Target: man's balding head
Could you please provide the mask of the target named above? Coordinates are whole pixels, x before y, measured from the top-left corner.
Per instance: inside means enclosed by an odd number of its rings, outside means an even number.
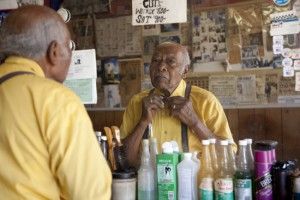
[[[41,6],[35,6],[31,5],[22,7],[12,12],[5,20],[1,27],[0,33],[0,37],[5,39],[0,41],[0,52],[7,56],[12,55],[16,55],[25,57],[33,59],[37,59],[44,55],[47,51],[49,44],[54,40],[60,40],[68,34],[67,28],[62,19],[55,11],[49,8]]]
[[[70,39],[70,34],[66,25],[61,17],[53,10],[47,7],[43,6],[29,5],[31,6],[24,6],[13,11],[9,14],[3,23],[0,30],[0,37],[3,38],[0,42],[0,53],[3,57],[14,56],[19,56],[31,59],[37,61],[44,71],[46,76],[61,82],[63,81],[65,75],[58,75],[58,73],[62,73],[61,69],[55,68],[55,74],[52,74],[50,67],[60,64],[63,69],[67,64],[69,68],[71,55],[69,49],[62,47],[65,46],[69,47]],[[50,48],[57,49],[58,45],[59,45],[60,60],[58,61],[50,57]],[[63,62],[61,59],[67,59]],[[56,57],[58,52],[56,52]]]

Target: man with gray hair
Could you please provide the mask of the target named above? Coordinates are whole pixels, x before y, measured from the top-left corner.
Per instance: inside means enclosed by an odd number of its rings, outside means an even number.
[[[138,153],[140,144],[146,129],[151,123],[153,137],[157,138],[158,148],[163,142],[174,140],[179,144],[180,149],[185,152],[190,151],[195,151],[202,152],[201,140],[210,138],[227,139],[232,139],[232,135],[225,115],[222,106],[213,94],[201,88],[187,84],[183,79],[186,75],[189,69],[190,61],[188,52],[186,47],[176,43],[166,42],[157,46],[152,57],[150,68],[150,74],[151,82],[154,87],[152,90],[142,92],[134,96],[129,103],[125,111],[121,128],[121,134],[127,149],[127,155],[129,163],[133,166],[137,166],[139,159]]]
[[[0,57],[5,58],[4,62],[0,66],[0,164],[0,189],[1,199],[111,199],[111,175],[110,170],[102,154],[95,137],[91,122],[81,101],[73,92],[61,84],[65,80],[71,60],[72,49],[70,48],[71,38],[66,25],[60,16],[52,9],[41,6],[25,6],[11,12],[5,20],[0,29]]]

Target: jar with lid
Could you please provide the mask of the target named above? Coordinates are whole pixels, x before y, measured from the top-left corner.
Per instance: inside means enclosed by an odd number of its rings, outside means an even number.
[[[112,200],[135,200],[136,198],[136,173],[132,171],[130,172],[113,172],[112,174],[113,178],[112,185]]]

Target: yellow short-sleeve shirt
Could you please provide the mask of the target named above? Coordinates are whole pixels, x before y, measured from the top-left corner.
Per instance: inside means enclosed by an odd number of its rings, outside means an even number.
[[[192,85],[190,96],[190,100],[192,101],[193,107],[201,122],[206,126],[217,136],[226,139],[232,139],[232,136],[226,116],[221,105],[215,96],[210,92],[201,88]],[[182,142],[181,144],[181,123],[177,118],[170,116],[169,111],[167,108],[161,110],[156,113],[152,123],[153,131],[153,137],[157,138],[158,146],[159,150],[163,142],[174,140],[177,141],[181,151]],[[139,121],[141,116],[142,108],[142,99],[149,94],[150,91],[145,91],[133,96],[127,107],[123,116],[123,121],[121,126],[121,130],[122,138],[124,138],[131,133]],[[190,151],[197,151],[201,152],[201,142],[195,134],[188,129],[188,133],[189,147]],[[186,82],[182,80],[171,96],[184,96],[186,86]]]

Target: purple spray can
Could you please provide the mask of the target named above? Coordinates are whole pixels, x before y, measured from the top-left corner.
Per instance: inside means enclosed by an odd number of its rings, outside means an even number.
[[[276,157],[275,148],[278,143],[279,142],[268,140],[263,140],[261,141],[256,141],[254,144],[254,151],[255,173],[255,181],[254,179],[255,187],[255,194],[256,200],[273,200],[272,195],[272,183],[271,170],[272,164],[276,162]]]

